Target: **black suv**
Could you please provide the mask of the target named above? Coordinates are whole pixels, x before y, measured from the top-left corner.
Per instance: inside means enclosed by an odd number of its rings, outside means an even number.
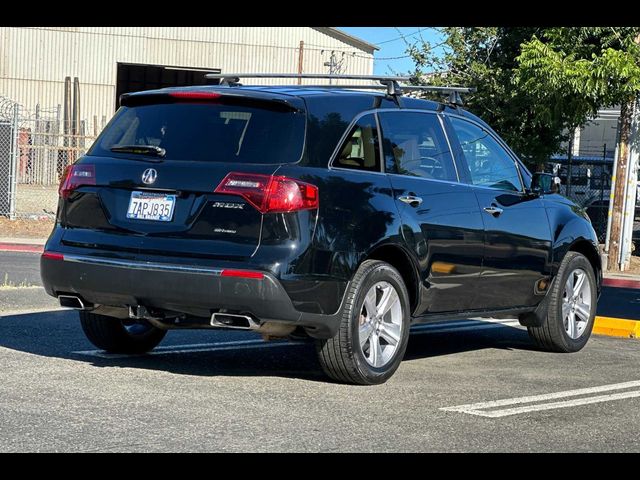
[[[395,372],[404,356],[411,324],[464,317],[517,316],[539,348],[570,353],[584,347],[591,333],[602,277],[596,236],[587,215],[570,200],[545,190],[489,125],[454,104],[439,103],[395,94],[331,87],[246,87],[230,85],[164,89],[123,95],[119,110],[87,153],[66,171],[61,183],[57,221],[41,259],[42,277],[47,293],[60,299],[61,305],[79,309],[82,328],[91,342],[105,351],[138,353],[152,350],[171,328],[232,328],[253,330],[269,338],[309,336],[315,339],[321,364],[327,375],[338,381],[360,384],[381,384]]]

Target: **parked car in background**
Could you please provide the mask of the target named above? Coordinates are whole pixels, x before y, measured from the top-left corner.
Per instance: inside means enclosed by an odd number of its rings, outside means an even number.
[[[604,244],[606,235],[613,168],[613,158],[592,156],[573,156],[570,163],[566,156],[559,155],[554,157],[547,163],[546,171],[554,172],[561,181],[560,193],[574,201],[580,206],[585,209],[591,220],[600,242]],[[635,217],[640,220],[640,189],[636,189],[636,196]]]

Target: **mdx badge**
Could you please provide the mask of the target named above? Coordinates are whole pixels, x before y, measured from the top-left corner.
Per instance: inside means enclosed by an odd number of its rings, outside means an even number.
[[[211,205],[215,208],[237,209],[244,209],[245,204],[241,203],[225,202],[215,202]]]
[[[143,172],[142,177],[142,182],[146,184],[153,184],[155,181],[157,177],[157,172],[156,170],[152,168],[148,168]]]

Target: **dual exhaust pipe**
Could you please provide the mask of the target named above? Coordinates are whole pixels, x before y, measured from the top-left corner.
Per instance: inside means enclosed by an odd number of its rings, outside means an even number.
[[[245,330],[260,330],[261,324],[250,315],[217,312],[212,314],[210,322],[210,326],[217,327]],[[57,296],[61,307],[71,308],[78,310],[89,310],[93,308],[93,304],[85,301],[80,297],[76,295],[61,294]],[[156,320],[156,318],[150,315],[146,308],[141,306],[129,307],[129,318],[138,319],[151,319]]]
[[[247,330],[258,330],[262,325],[252,317],[248,315],[216,312],[211,315],[210,326]],[[57,297],[61,307],[70,308],[78,310],[88,310],[93,308],[93,304],[85,301],[77,295],[62,294]],[[144,306],[129,307],[129,318],[136,319],[155,319]]]
[[[87,310],[94,306],[82,300],[79,296],[71,295],[59,295],[58,298],[61,307],[71,308],[78,310]]]

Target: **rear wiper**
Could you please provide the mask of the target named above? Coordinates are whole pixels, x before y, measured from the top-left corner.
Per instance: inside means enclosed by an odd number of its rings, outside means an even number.
[[[164,157],[166,153],[165,149],[157,146],[151,145],[122,145],[118,146],[114,146],[109,149],[113,152],[130,153],[136,154],[147,155],[154,155],[160,157]]]

